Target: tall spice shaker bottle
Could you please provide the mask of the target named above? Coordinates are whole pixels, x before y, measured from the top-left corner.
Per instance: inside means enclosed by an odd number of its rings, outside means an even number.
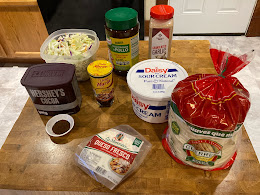
[[[151,8],[150,13],[149,34],[149,54],[148,58],[155,59],[155,58],[160,59],[169,59],[170,57],[171,51],[171,47],[173,31],[173,23],[174,8],[168,5],[156,5]]]

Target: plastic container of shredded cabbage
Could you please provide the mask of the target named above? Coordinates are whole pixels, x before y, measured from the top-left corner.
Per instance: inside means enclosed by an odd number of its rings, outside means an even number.
[[[99,39],[94,31],[86,29],[62,29],[56,31],[49,35],[42,45],[40,49],[40,54],[42,59],[47,63],[65,63],[74,64],[76,69],[76,75],[78,81],[84,81],[89,79],[89,76],[87,70],[88,65],[95,60],[95,55],[99,47]]]

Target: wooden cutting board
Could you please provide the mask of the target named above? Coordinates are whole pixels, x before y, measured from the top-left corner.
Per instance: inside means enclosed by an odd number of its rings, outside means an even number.
[[[39,116],[31,100],[28,100],[20,116],[16,122],[0,152],[0,188],[5,189],[27,190],[60,191],[108,192],[131,193],[135,194],[140,193],[170,194],[181,193],[221,193],[225,194],[232,193],[260,193],[260,174],[259,163],[245,129],[243,129],[243,134],[241,143],[238,150],[238,155],[236,160],[232,167],[226,170],[209,172],[178,164],[164,151],[161,142],[163,131],[168,123],[158,124],[151,124],[143,121],[136,116],[132,109],[130,93],[125,78],[114,75],[115,85],[115,102],[110,108],[100,108],[95,101],[91,86],[90,81],[80,83],[80,87],[83,100],[80,112],[74,115],[72,115],[75,121],[75,126],[71,133],[61,138],[50,138],[45,131],[45,125],[50,117],[43,116]],[[121,184],[112,191],[97,182],[82,171],[75,165],[73,157],[78,144],[87,137],[121,124],[128,124],[134,128],[148,139],[152,144],[152,150],[148,155],[144,162],[138,170]],[[216,74],[209,54],[209,42],[200,40],[198,41],[172,41],[172,56],[171,60],[183,66],[188,71],[189,75],[197,73],[211,73]],[[140,41],[140,60],[146,60],[148,55],[148,42]],[[107,47],[105,42],[101,42],[97,55],[97,59],[107,59]]]

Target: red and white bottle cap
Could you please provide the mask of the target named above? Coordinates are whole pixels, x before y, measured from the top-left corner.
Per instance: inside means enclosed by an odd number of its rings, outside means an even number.
[[[155,5],[157,6],[153,6],[150,11],[150,14],[152,18],[163,20],[170,19],[173,17],[174,13],[174,8],[168,5]]]

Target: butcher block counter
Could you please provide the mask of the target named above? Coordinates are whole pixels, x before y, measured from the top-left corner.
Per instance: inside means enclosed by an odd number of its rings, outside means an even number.
[[[0,152],[0,189],[6,189],[44,191],[67,191],[125,193],[132,194],[142,193],[151,194],[200,193],[253,193],[260,194],[260,166],[253,148],[245,129],[243,128],[243,134],[241,143],[238,150],[238,155],[232,167],[226,170],[209,172],[182,165],[175,162],[165,151],[161,143],[162,135],[168,123],[158,124],[152,124],[145,122],[137,117],[132,110],[130,91],[127,85],[125,77],[114,75],[115,89],[115,100],[112,106],[100,108],[95,101],[90,81],[82,82],[79,83],[82,96],[82,103],[80,112],[76,114],[72,115],[75,121],[75,125],[72,131],[68,135],[58,138],[49,137],[45,130],[45,125],[50,117],[44,116],[40,116],[29,98]],[[75,150],[78,144],[82,142],[85,138],[121,124],[127,124],[131,126],[148,139],[152,144],[152,149],[138,170],[117,187],[111,191],[87,175],[75,165],[74,158]],[[172,41],[172,49],[171,60],[179,64],[185,68],[189,75],[200,73],[209,73],[216,74],[209,52],[209,42],[200,40],[196,41],[176,41]],[[140,41],[140,61],[147,59],[148,53],[148,42],[144,41]],[[108,49],[105,42],[101,42],[97,55],[97,59],[108,59],[107,51]]]

